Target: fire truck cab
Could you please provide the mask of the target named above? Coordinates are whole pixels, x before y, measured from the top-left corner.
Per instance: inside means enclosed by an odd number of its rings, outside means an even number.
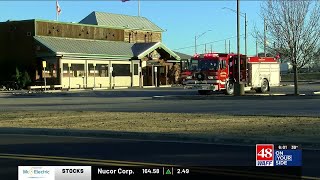
[[[226,94],[231,95],[234,93],[234,85],[238,80],[238,67],[237,62],[238,58],[237,54],[215,53],[207,53],[200,55],[196,54],[191,60],[188,71],[184,71],[182,78],[182,85],[186,88],[198,89],[199,94],[209,94],[214,91],[222,91]],[[262,93],[269,91],[271,86],[279,86],[280,82],[280,65],[275,58],[269,57],[248,57],[240,54],[240,81],[245,84],[245,91],[255,90]]]

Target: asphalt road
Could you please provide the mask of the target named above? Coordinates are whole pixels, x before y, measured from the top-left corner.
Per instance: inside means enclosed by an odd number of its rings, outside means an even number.
[[[138,162],[167,164],[171,165],[224,166],[255,165],[255,148],[247,146],[234,146],[224,145],[150,141],[110,139],[79,138],[69,137],[56,137],[17,135],[0,135],[0,176],[16,178],[17,165],[60,165],[77,164],[108,165],[139,164]],[[198,113],[243,114],[255,115],[259,114],[274,115],[280,114],[291,115],[320,116],[319,105],[320,99],[301,99],[273,100],[226,100],[222,99],[214,100],[151,100],[152,96],[161,95],[196,95],[196,90],[184,90],[180,88],[160,88],[158,89],[131,89],[125,90],[103,91],[69,92],[63,95],[43,96],[0,96],[0,111],[67,111],[71,110],[82,111],[147,112],[175,112]],[[311,150],[303,150],[303,175],[308,176],[315,176],[320,177],[318,169],[318,163],[320,159],[319,151]],[[308,94],[320,90],[319,84],[305,86],[300,92]],[[290,93],[294,89],[290,85],[272,89],[272,93]]]
[[[39,136],[9,135],[0,135],[0,173],[1,177],[8,177],[15,178],[17,173],[17,166],[22,165],[94,165],[117,166],[122,166],[127,164],[143,166],[181,165],[186,166],[255,166],[255,145],[251,146],[238,146],[209,144],[172,142],[158,141],[130,140],[93,138],[67,137]],[[320,177],[318,169],[318,163],[320,159],[319,151],[313,150],[303,150],[303,176]]]
[[[320,115],[319,105],[320,99],[311,99],[295,98],[283,100],[265,100],[255,99],[251,100],[227,99],[205,100],[198,101],[196,100],[152,100],[151,97],[158,95],[184,95],[191,96],[197,93],[193,90],[184,90],[180,88],[165,89],[146,89],[140,90],[135,89],[106,91],[92,91],[70,92],[62,95],[38,96],[0,96],[0,111],[20,111],[24,110],[47,111],[69,111],[73,110],[80,111],[101,111],[124,112],[162,112],[175,113],[179,112],[192,113],[210,113],[231,114],[254,115],[293,115],[316,116]],[[310,94],[320,85],[308,86]],[[284,91],[290,87],[277,87]],[[282,92],[280,90],[276,92]]]

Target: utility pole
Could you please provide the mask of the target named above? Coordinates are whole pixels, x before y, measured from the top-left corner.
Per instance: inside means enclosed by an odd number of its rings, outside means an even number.
[[[206,44],[204,44],[205,48],[205,53],[207,53]]]
[[[266,57],[266,20],[264,17],[264,57]]]
[[[244,95],[244,84],[241,83],[241,78],[240,73],[241,75],[240,62],[241,64],[240,57],[240,0],[237,0],[237,64],[237,73],[236,82],[234,84],[234,94],[235,96],[239,96]]]
[[[225,40],[225,53],[227,53],[227,40]]]
[[[244,13],[245,15],[245,54],[247,57],[247,18],[246,13]]]
[[[237,82],[239,85],[240,81],[240,72],[241,74],[240,69],[240,0],[237,0],[237,62],[238,74],[237,81],[239,82]]]
[[[229,42],[229,55],[231,51],[230,39]]]
[[[197,36],[195,36],[195,54],[197,54]]]

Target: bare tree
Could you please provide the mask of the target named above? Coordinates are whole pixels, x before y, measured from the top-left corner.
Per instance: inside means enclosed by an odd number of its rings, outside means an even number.
[[[320,0],[304,0],[300,1],[294,0],[268,0],[261,3],[262,16],[264,19],[266,25],[264,31],[256,31],[257,35],[262,42],[264,42],[266,38],[269,43],[266,48],[269,53],[278,54],[283,58],[287,58],[292,63],[294,75],[294,94],[298,96],[298,70],[312,62],[316,57],[315,56],[320,44]],[[266,36],[264,36],[264,32],[266,32]]]

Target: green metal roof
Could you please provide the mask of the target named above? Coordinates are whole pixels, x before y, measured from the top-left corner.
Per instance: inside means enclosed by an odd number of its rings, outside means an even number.
[[[137,16],[133,16],[118,14],[99,12],[94,11],[78,23],[87,24],[89,24],[103,26],[116,28],[131,29],[147,30],[154,31],[158,31],[162,32],[163,30],[155,24],[146,18],[144,17]]]
[[[153,46],[157,44],[156,42],[152,42],[150,43],[137,43],[132,46],[132,49],[136,57],[137,55],[137,58],[140,54],[146,51],[152,47]]]
[[[188,60],[191,59],[192,56],[190,55],[175,51],[172,51],[175,53],[182,59]]]
[[[141,59],[143,57],[144,57],[156,49],[158,49],[159,48],[164,50],[172,56],[170,57],[173,57],[178,60],[180,60],[180,57],[175,53],[168,48],[163,44],[160,42],[158,42],[152,45],[151,43],[148,44],[152,47],[148,47],[150,48],[144,50],[143,52],[139,53],[137,57]]]
[[[131,49],[134,44],[132,43],[119,42],[115,41],[93,40],[84,39],[68,38],[55,37],[41,36],[34,36],[35,40],[45,46],[53,52],[57,54],[78,54],[97,55],[109,57],[112,56],[116,56],[133,57],[134,55]]]
[[[150,53],[154,50],[158,48],[162,48],[173,57],[178,60],[181,58],[173,52],[160,42],[154,43],[130,43],[118,41],[93,40],[87,39],[65,38],[60,37],[40,36],[35,36],[34,38],[37,42],[41,44],[47,48],[56,55],[66,55],[84,57],[90,57],[115,58],[119,58],[130,59],[136,57],[140,59]]]

